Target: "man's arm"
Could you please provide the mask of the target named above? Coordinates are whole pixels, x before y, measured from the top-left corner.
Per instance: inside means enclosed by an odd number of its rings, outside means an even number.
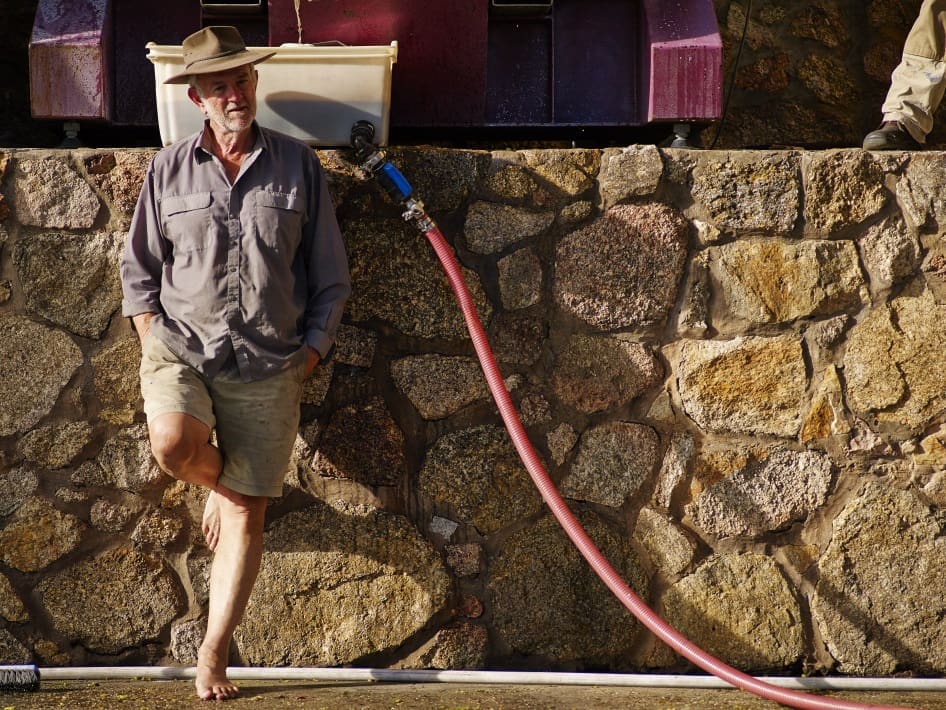
[[[166,245],[163,239],[154,196],[153,161],[147,172],[131,223],[121,263],[121,277],[123,294],[122,314],[131,318],[139,338],[143,339],[150,329],[151,318],[161,311],[160,299],[161,275],[166,253]]]
[[[314,177],[315,183],[310,190],[309,201],[309,219],[304,228],[302,247],[305,251],[307,274],[307,299],[304,323],[304,337],[309,349],[307,364],[312,367],[329,356],[346,302],[351,292],[351,284],[347,257],[324,173],[316,158]]]

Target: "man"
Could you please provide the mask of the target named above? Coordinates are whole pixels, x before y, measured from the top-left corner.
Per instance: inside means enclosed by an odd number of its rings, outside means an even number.
[[[867,150],[920,150],[933,126],[933,115],[942,100],[946,86],[946,0],[923,0],[917,17],[906,39],[900,64],[894,70],[886,100],[882,108],[883,122],[878,129],[867,134],[862,147]]]
[[[313,150],[301,142],[259,126],[255,121],[257,76],[255,65],[275,53],[248,49],[234,27],[206,27],[183,40],[184,71],[165,83],[188,84],[187,96],[206,117],[202,131],[158,152],[148,169],[130,229],[122,263],[123,315],[131,317],[142,346],[141,386],[153,454],[163,470],[179,480],[210,489],[201,527],[213,552],[207,631],[198,652],[196,687],[201,699],[227,700],[239,692],[226,676],[229,645],[248,601],[260,564],[267,497],[279,496],[298,426],[302,381],[329,354],[350,288],[347,260],[322,169]]]

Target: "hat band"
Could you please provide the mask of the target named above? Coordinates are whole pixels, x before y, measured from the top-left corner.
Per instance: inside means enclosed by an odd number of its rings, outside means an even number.
[[[211,56],[194,59],[187,63],[185,67],[188,70],[203,62],[208,62],[217,60],[228,57],[235,56],[241,53],[251,54],[245,49],[236,49]]]

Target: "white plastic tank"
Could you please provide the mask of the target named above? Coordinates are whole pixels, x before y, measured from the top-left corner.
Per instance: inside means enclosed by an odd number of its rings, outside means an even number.
[[[314,146],[348,146],[352,124],[364,119],[375,125],[375,142],[386,145],[388,137],[392,69],[397,57],[397,41],[389,45],[365,46],[283,44],[278,47],[253,47],[249,49],[276,50],[274,56],[256,65],[259,73],[257,119],[261,125],[296,137]],[[154,64],[159,129],[163,144],[168,145],[200,130],[204,117],[187,97],[187,84],[163,84],[165,79],[184,69],[182,47],[178,45],[158,45],[151,42],[146,45],[149,60]]]

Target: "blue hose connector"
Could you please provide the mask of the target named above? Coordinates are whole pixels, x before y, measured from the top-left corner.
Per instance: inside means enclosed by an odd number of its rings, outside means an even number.
[[[411,196],[413,191],[412,187],[400,171],[390,162],[386,160],[374,173],[374,175],[382,187],[388,194],[394,202],[401,204],[405,203]]]
[[[357,122],[352,126],[351,135],[351,144],[355,151],[356,160],[373,176],[396,204],[406,204],[411,197],[413,191],[411,186],[403,175],[387,158],[383,150],[373,143],[375,132],[374,125],[368,121],[363,120]]]

